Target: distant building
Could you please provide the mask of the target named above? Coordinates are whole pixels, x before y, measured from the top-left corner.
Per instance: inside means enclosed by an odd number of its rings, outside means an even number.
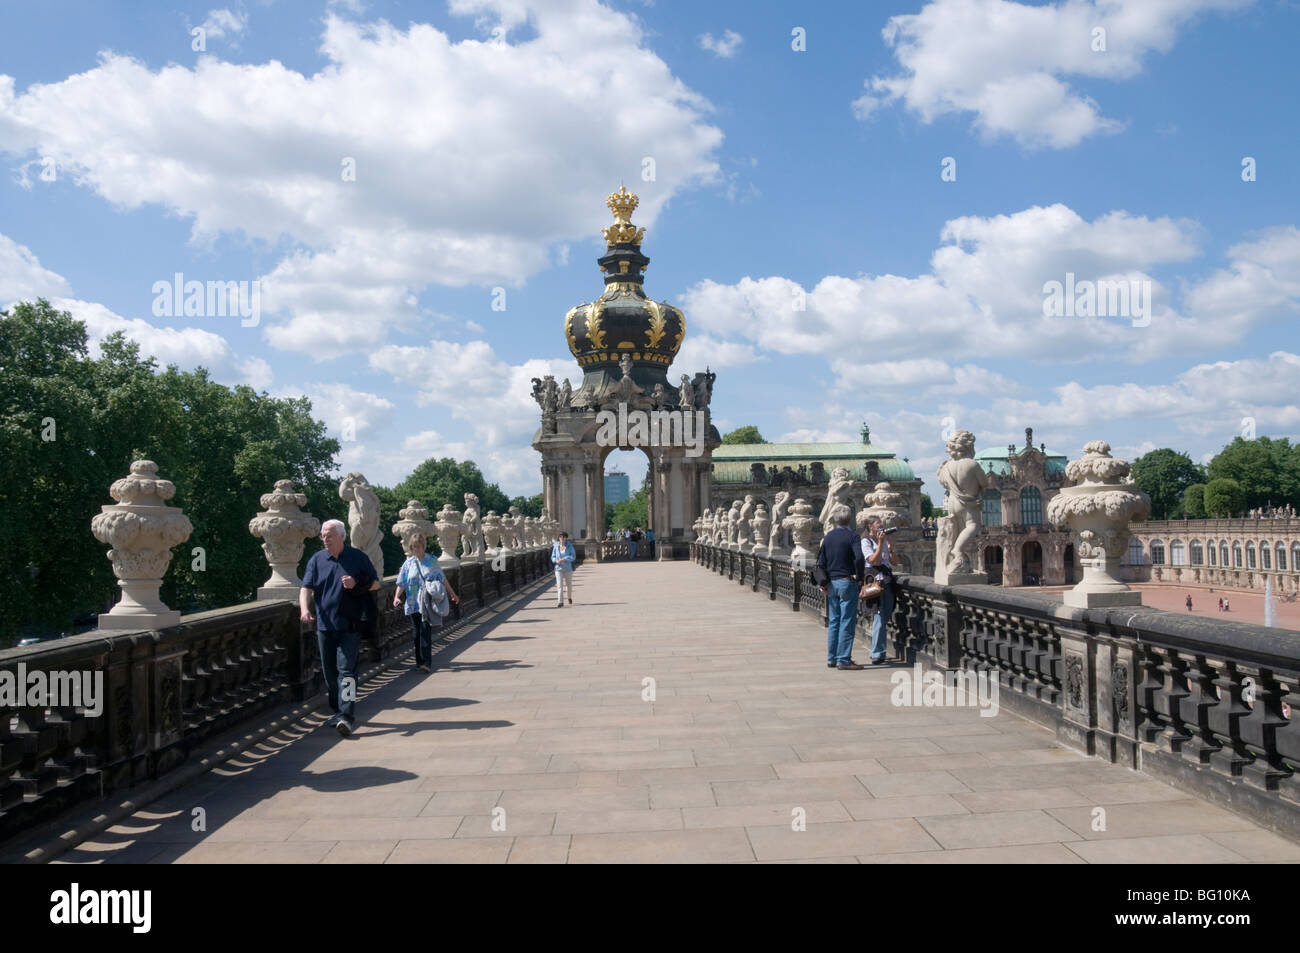
[[[604,502],[614,504],[628,500],[630,496],[629,476],[625,473],[620,471],[612,471],[604,475]]]

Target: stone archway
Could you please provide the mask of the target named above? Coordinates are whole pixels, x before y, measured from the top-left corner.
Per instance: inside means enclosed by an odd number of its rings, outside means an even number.
[[[673,383],[667,373],[685,335],[685,316],[676,307],[648,298],[641,287],[649,259],[640,252],[644,229],[633,226],[629,220],[639,201],[622,187],[606,203],[615,216],[615,224],[603,230],[608,250],[597,261],[604,276],[605,290],[597,299],[569,309],[562,332],[584,378],[575,390],[566,378],[559,386],[553,376],[533,380],[533,395],[541,410],[541,425],[531,444],[541,454],[545,498],[550,515],[566,527],[586,558],[598,558],[600,538],[604,532],[604,459],[613,449],[642,449],[650,459],[649,510],[659,559],[688,559],[693,525],[709,502],[712,486],[712,450],[722,443],[708,411],[716,374],[707,369]]]
[[[1024,543],[1022,547],[1022,585],[1029,586],[1037,586],[1042,584],[1044,566],[1042,545],[1037,541],[1031,540]]]
[[[984,570],[988,575],[990,585],[1001,585],[1003,577],[1003,551],[1001,545],[993,545],[984,547],[983,554],[983,562]]]

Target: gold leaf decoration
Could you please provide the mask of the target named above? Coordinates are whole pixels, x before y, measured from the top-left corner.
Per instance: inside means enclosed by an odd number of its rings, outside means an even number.
[[[677,316],[679,324],[679,330],[672,348],[674,355],[678,351],[684,338],[686,328],[686,324],[683,312],[678,309],[669,306],[670,310]]]
[[[660,303],[647,299],[646,306],[650,313],[649,326],[647,333],[647,347],[656,349],[666,333],[666,321]]]
[[[605,306],[602,301],[598,300],[589,307],[586,334],[593,347],[601,349],[606,348],[605,333],[601,326],[601,319]]]
[[[564,327],[565,333],[571,352],[576,355],[579,350],[578,344],[573,331],[573,319],[580,306],[575,306],[566,313]]]

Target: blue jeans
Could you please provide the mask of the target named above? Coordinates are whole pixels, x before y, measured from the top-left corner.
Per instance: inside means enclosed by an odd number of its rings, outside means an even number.
[[[358,688],[356,678],[361,636],[360,632],[334,631],[317,631],[323,674],[331,709],[349,722],[354,721],[355,701]]]
[[[875,616],[872,623],[871,654],[872,659],[885,659],[887,652],[885,628],[893,611],[895,599],[892,585],[886,585],[878,599],[878,603]]]
[[[422,618],[422,614],[417,612],[407,617],[411,620],[414,643],[416,665],[423,665],[432,666],[432,626]]]
[[[851,663],[858,601],[858,584],[851,578],[832,579],[826,595],[828,618],[828,664],[842,665]]]
[[[637,541],[629,541],[629,559],[635,559],[637,555],[638,543]]]

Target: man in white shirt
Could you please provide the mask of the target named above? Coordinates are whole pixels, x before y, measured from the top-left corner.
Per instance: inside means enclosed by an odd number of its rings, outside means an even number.
[[[891,570],[891,547],[881,518],[872,516],[869,520],[861,542],[868,584],[873,578],[880,578],[881,574],[877,570],[882,567],[886,570]],[[877,665],[886,663],[886,651],[885,626],[894,609],[894,595],[892,585],[892,572],[884,572],[883,591],[877,601],[872,627],[871,646],[871,664]]]

